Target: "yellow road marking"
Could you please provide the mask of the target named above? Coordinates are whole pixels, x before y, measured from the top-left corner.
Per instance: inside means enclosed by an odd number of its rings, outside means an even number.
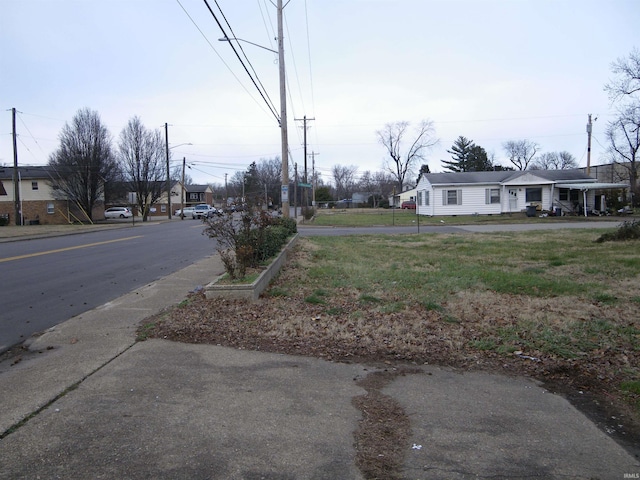
[[[91,247],[101,245],[123,241],[144,237],[141,235],[137,236],[127,237],[125,238],[94,243],[52,250],[34,253],[11,257],[4,258],[0,258],[0,263],[16,260],[35,257],[43,255],[58,253],[62,252]]]

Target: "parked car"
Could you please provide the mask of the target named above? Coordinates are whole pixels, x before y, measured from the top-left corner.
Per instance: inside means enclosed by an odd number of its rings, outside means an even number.
[[[112,207],[105,210],[104,215],[104,219],[117,218],[129,218],[133,215],[131,211],[128,207]]]
[[[180,209],[176,210],[175,215],[177,217],[181,216],[182,212],[183,213],[185,217],[192,217],[193,212],[195,208],[196,207],[185,207],[184,209]]]
[[[401,209],[416,209],[416,202],[414,201],[403,201],[401,205]]]
[[[192,218],[195,219],[207,218],[219,213],[218,212],[217,209],[209,205],[205,204],[196,205],[192,213]]]

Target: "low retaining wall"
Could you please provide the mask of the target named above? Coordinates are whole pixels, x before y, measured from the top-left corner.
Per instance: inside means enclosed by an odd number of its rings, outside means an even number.
[[[286,260],[290,251],[296,244],[298,240],[298,234],[296,234],[285,246],[280,253],[259,276],[252,284],[220,285],[216,283],[217,280],[205,286],[205,296],[210,299],[223,297],[225,298],[257,300],[261,294],[267,287],[271,281],[278,273],[280,269]]]

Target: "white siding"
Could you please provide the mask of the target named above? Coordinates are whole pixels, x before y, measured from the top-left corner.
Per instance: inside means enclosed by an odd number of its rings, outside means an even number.
[[[483,214],[497,214],[501,213],[501,203],[491,204],[486,204],[486,188],[498,188],[497,186],[485,185],[479,185],[477,186],[470,186],[458,187],[454,186],[442,187],[436,187],[432,197],[435,204],[434,209],[436,215],[460,215]],[[446,196],[446,190],[462,190],[462,202],[456,205],[448,205],[444,204],[443,200]]]

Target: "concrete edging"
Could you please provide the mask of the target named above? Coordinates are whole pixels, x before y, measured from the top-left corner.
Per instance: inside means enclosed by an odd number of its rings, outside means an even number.
[[[271,281],[278,273],[288,256],[289,252],[297,243],[299,236],[297,232],[283,248],[280,253],[259,276],[255,281],[250,284],[224,285],[218,285],[216,282],[221,276],[204,287],[205,297],[209,299],[218,298],[245,299],[253,301],[257,300],[261,294],[267,287]]]

